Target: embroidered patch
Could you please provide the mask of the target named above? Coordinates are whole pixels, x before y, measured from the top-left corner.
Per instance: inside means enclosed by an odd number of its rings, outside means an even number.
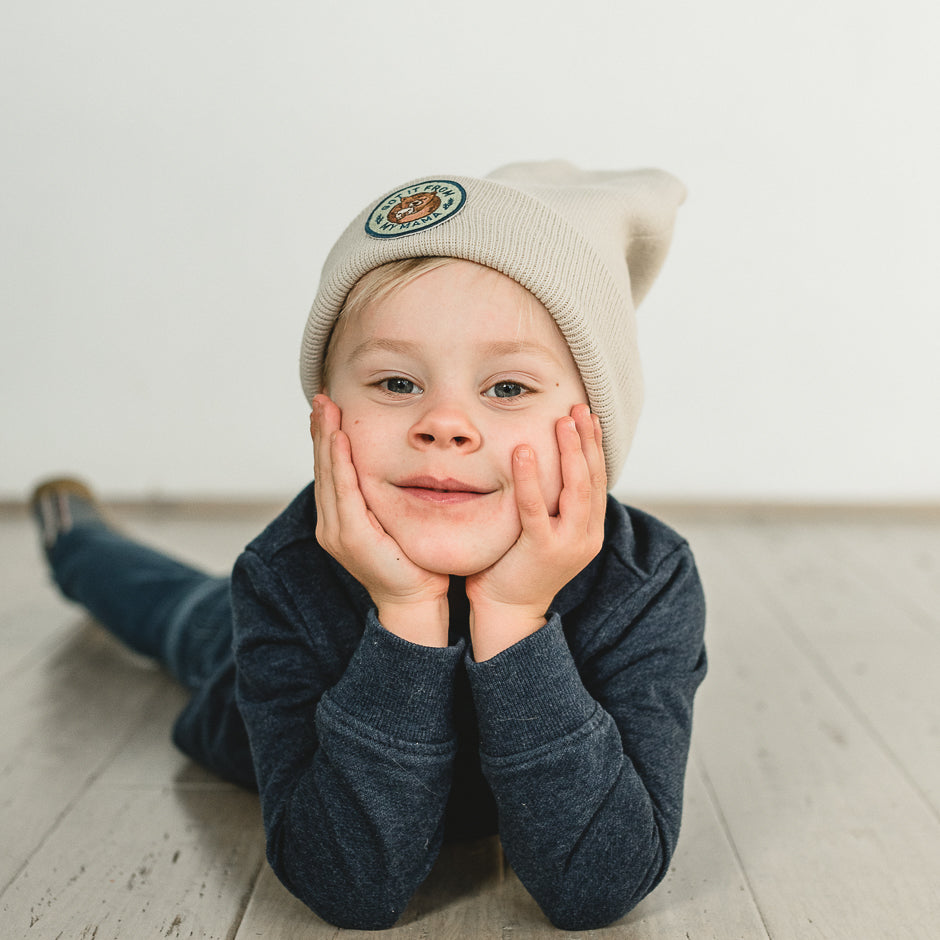
[[[395,238],[425,230],[450,218],[462,208],[466,200],[466,191],[460,184],[450,180],[426,180],[391,193],[372,210],[364,226],[368,235],[378,238]]]

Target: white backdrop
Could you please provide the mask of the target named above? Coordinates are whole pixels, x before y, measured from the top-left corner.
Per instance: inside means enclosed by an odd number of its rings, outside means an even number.
[[[561,156],[590,168],[665,167],[689,185],[671,256],[640,314],[648,401],[631,459],[616,492],[635,500],[670,498],[874,501],[940,499],[938,258],[940,250],[939,6],[930,0],[793,0],[789,3],[590,0],[479,0],[468,6],[434,2],[174,0],[146,4],[115,0],[6,0],[0,42],[0,219],[0,367],[0,498],[19,498],[46,472],[78,471],[111,496],[287,497],[310,478],[307,414],[295,371],[300,335],[324,255],[347,221],[376,196],[414,174],[483,173],[507,161]]]

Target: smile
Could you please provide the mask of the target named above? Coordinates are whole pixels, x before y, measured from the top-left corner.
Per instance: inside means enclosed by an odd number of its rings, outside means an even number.
[[[404,480],[397,484],[398,488],[414,498],[428,502],[444,505],[467,502],[484,497],[492,491],[454,479],[439,479],[428,477],[415,477]]]

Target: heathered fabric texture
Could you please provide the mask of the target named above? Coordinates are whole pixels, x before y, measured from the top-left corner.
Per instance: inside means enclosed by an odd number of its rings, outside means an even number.
[[[683,184],[663,170],[584,171],[564,161],[511,164],[483,178],[445,176],[465,189],[467,199],[459,211],[435,225],[388,238],[371,237],[365,225],[377,203],[373,201],[348,227],[328,255],[304,333],[300,365],[302,385],[309,402],[320,391],[323,355],[335,321],[351,288],[368,271],[390,261],[414,257],[445,256],[477,262],[511,277],[537,297],[555,319],[570,348],[585,385],[592,411],[601,419],[608,479],[616,481],[630,448],[643,400],[642,375],[637,343],[635,311],[665,261],[678,208],[686,196]],[[431,177],[421,177],[398,188],[406,189]]]
[[[176,723],[175,740],[189,754],[231,779],[259,784],[270,864],[286,886],[325,919],[340,926],[377,930],[393,924],[428,873],[444,838],[470,838],[498,831],[506,854],[523,883],[556,926],[571,929],[597,928],[624,915],[665,875],[678,835],[694,693],[705,673],[703,595],[690,550],[682,539],[657,520],[609,499],[604,547],[600,555],[557,596],[547,626],[488,661],[475,663],[468,653],[465,597],[455,581],[449,648],[418,647],[386,631],[378,622],[367,592],[316,543],[314,494],[311,486],[249,547],[235,566],[232,585],[235,663],[223,662]],[[246,765],[249,741],[254,767]]]

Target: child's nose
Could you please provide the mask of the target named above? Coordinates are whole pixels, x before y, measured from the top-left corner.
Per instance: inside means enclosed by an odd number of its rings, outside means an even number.
[[[426,410],[410,429],[410,437],[413,445],[420,448],[435,447],[453,447],[466,451],[476,450],[482,442],[482,436],[478,429],[464,410],[453,405],[441,404]]]

